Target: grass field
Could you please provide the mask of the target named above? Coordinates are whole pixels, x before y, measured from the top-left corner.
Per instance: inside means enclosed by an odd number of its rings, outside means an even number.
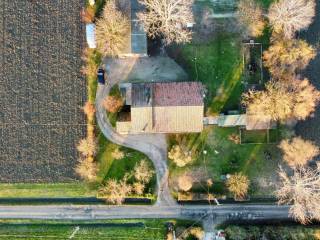
[[[17,220],[0,221],[0,239],[8,239],[12,240],[17,239],[26,239],[30,240],[41,239],[47,239],[64,240],[69,238],[78,226],[79,230],[75,232],[73,239],[101,239],[116,240],[120,239],[135,240],[135,239],[144,240],[150,239],[155,240],[161,240],[165,239],[166,228],[165,223],[170,220],[148,220],[140,219],[138,220],[112,220],[88,222],[82,221],[83,222],[75,221],[74,222],[68,221],[39,221]]]
[[[98,180],[99,184],[100,183],[110,178],[119,180],[123,178],[126,173],[128,174],[134,169],[135,165],[141,161],[141,160],[146,159],[149,163],[152,168],[153,165],[147,156],[142,153],[135,150],[120,146],[110,142],[101,134],[99,136],[99,142],[100,150],[96,158],[99,165]],[[153,193],[156,182],[156,177],[154,176],[151,181],[146,188],[146,193]],[[116,159],[112,156],[112,152],[117,148],[124,153],[124,157],[120,159]]]
[[[38,183],[40,184],[34,183],[6,184],[0,184],[0,198],[14,198],[18,197],[25,198],[43,198],[58,197],[56,198],[63,197],[95,197],[95,190],[90,190],[89,186],[88,186],[81,182],[75,182],[73,183],[52,183],[46,184]]]
[[[174,57],[187,71],[191,80],[200,81],[207,87],[207,95],[205,100],[207,112],[209,114],[216,114],[222,111],[238,109],[239,107],[239,99],[243,90],[243,86],[241,82],[243,68],[241,50],[241,45],[240,41],[236,35],[228,34],[220,34],[207,44],[187,44],[179,48],[173,53]]]
[[[172,179],[186,171],[189,172],[199,168],[203,172],[202,176],[204,180],[212,178],[214,183],[212,188],[213,192],[219,194],[226,193],[221,186],[221,175],[230,174],[237,172],[242,172],[249,177],[252,183],[250,193],[257,196],[272,193],[274,189],[274,185],[271,185],[278,165],[278,151],[276,145],[268,144],[237,144],[230,140],[229,139],[230,134],[239,135],[239,128],[233,128],[207,127],[204,133],[189,137],[191,145],[198,145],[198,157],[192,164],[182,168],[177,167],[172,161],[169,162],[170,172],[170,178]],[[263,178],[270,179],[270,186],[263,187],[259,185],[259,178]],[[203,153],[204,149],[207,153]]]

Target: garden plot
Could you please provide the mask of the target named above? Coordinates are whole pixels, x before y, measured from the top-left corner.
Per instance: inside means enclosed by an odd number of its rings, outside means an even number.
[[[244,79],[246,88],[251,89],[255,89],[261,87],[263,83],[263,77],[262,56],[262,45],[261,43],[257,43],[253,41],[251,43],[251,41],[247,43],[244,43],[243,51],[244,51],[243,55],[244,67]]]
[[[34,182],[67,181],[76,178],[73,169],[77,161],[76,144],[85,133],[85,120],[80,108],[85,100],[86,85],[85,80],[80,74],[82,45],[84,36],[79,12],[84,4],[82,0],[55,1],[5,0],[0,2],[0,59],[1,63],[0,82],[0,133],[1,137],[0,142],[0,182]]]

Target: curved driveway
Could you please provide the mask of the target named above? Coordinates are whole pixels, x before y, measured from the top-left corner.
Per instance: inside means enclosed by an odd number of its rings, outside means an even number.
[[[167,148],[165,140],[165,135],[161,134],[151,134],[145,135],[141,134],[137,135],[121,135],[116,132],[111,125],[107,117],[106,112],[102,104],[104,99],[108,94],[112,85],[103,85],[99,84],[98,86],[96,98],[96,114],[97,122],[101,130],[107,139],[117,144],[137,150],[145,154],[150,158],[154,165],[156,171],[157,177],[157,188],[158,196],[157,200],[156,205],[176,205],[176,201],[172,197],[168,185],[168,176],[169,174],[167,164]]]

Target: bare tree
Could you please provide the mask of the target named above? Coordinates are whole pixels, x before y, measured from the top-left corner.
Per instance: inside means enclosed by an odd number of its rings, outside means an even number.
[[[247,176],[246,176],[241,173],[236,173],[232,175],[228,178],[226,184],[229,191],[233,194],[235,199],[243,199],[246,195],[247,194],[250,182]]]
[[[263,57],[264,63],[271,73],[275,78],[282,77],[290,76],[298,70],[302,70],[308,65],[311,60],[315,58],[316,54],[315,49],[311,46],[304,40],[293,39],[291,40],[286,40],[276,41],[268,50],[264,52]]]
[[[280,0],[272,4],[269,10],[268,18],[275,32],[282,34],[287,38],[292,38],[297,31],[308,28],[308,27],[312,22],[315,15],[315,7],[316,5],[314,0]]]
[[[82,109],[86,115],[88,119],[88,121],[92,121],[94,117],[94,115],[96,110],[94,104],[91,103],[87,101],[83,107]]]
[[[117,160],[124,158],[125,154],[124,152],[119,149],[119,147],[118,147],[116,148],[115,148],[113,152],[111,154],[112,157]]]
[[[256,1],[252,0],[241,0],[238,5],[238,20],[241,25],[247,30],[249,36],[257,37],[262,35],[266,24],[263,17],[263,12],[261,7]]]
[[[294,93],[294,99],[293,114],[292,114],[296,119],[300,120],[304,120],[308,117],[309,117],[311,113],[315,112],[316,108],[319,103],[320,99],[320,92],[310,83],[308,79],[304,78],[306,79],[301,80],[297,79],[292,80],[292,90]]]
[[[125,48],[130,28],[129,20],[127,18],[123,13],[118,10],[114,1],[115,0],[111,0],[106,2],[103,12],[102,17],[97,20],[96,27],[96,35],[97,49],[105,56],[116,56],[122,52]]]
[[[137,182],[133,183],[133,190],[136,194],[141,195],[144,193],[145,188],[145,184],[144,184],[140,182]]]
[[[115,96],[107,96],[104,101],[103,104],[103,105],[107,111],[111,113],[115,113],[119,111],[120,110],[124,103],[123,99],[121,97]]]
[[[80,159],[78,163],[78,164],[75,169],[76,173],[83,179],[90,182],[95,181],[97,176],[97,168],[96,164],[91,157],[87,157],[83,159]]]
[[[282,150],[283,154],[283,158],[288,164],[289,165],[293,167],[299,166],[303,166],[307,164],[307,162],[311,160],[320,153],[319,148],[310,141],[304,140],[300,137],[296,137],[290,140],[287,139],[280,142],[279,147]]]
[[[78,143],[77,149],[82,155],[87,157],[88,156],[94,156],[96,154],[97,150],[97,143],[95,139],[93,138],[88,138],[87,136],[87,138],[80,140],[79,145]]]
[[[149,163],[144,159],[139,162],[139,163],[135,165],[133,172],[135,179],[140,182],[144,184],[145,184],[149,183],[155,172],[151,168]]]
[[[280,167],[279,174],[281,181],[279,189],[275,192],[278,198],[278,204],[291,204],[290,211],[290,215],[303,224],[306,224],[313,220],[320,220],[320,167],[319,163],[315,169],[301,167],[299,168],[295,168],[292,176],[288,176],[288,174]]]
[[[320,99],[320,93],[315,88],[307,79],[301,80],[294,78],[287,82],[279,81],[280,82],[271,81],[267,83],[265,91],[250,91],[243,94],[242,102],[247,108],[247,113],[250,114],[265,116],[270,116],[274,120],[284,121],[290,119],[304,120],[313,113]]]
[[[294,101],[293,96],[287,89],[283,83],[270,81],[266,85],[266,91],[254,91],[250,90],[249,92],[243,94],[242,102],[246,106],[248,114],[264,116],[270,116],[274,120],[285,120],[291,117],[292,111],[292,102]]]
[[[179,43],[190,42],[192,35],[191,31],[187,27],[187,23],[193,23],[193,13],[192,8],[193,0],[139,0],[140,4],[145,5],[146,10],[138,14],[139,20],[143,22],[145,30],[151,38],[162,37],[168,45],[173,42]]]
[[[168,154],[168,158],[172,160],[178,167],[183,167],[192,162],[193,160],[193,153],[184,147],[179,145],[174,145],[171,149]]]
[[[127,183],[127,178],[123,178],[123,179],[118,181],[114,179],[111,179],[106,182],[104,186],[100,188],[98,192],[98,196],[106,199],[111,203],[115,204],[120,205],[122,204],[126,196],[132,192],[132,187],[131,185]]]
[[[179,176],[178,181],[178,185],[179,189],[186,192],[190,190],[192,188],[193,182],[194,181],[192,177],[187,175],[181,175],[183,176]]]

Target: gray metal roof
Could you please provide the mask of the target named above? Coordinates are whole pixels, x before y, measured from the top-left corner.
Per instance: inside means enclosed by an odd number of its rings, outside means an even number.
[[[144,31],[142,23],[138,21],[137,14],[139,12],[144,10],[144,7],[140,4],[139,4],[137,0],[131,0],[131,53],[138,54],[147,54],[147,39],[146,32]]]

